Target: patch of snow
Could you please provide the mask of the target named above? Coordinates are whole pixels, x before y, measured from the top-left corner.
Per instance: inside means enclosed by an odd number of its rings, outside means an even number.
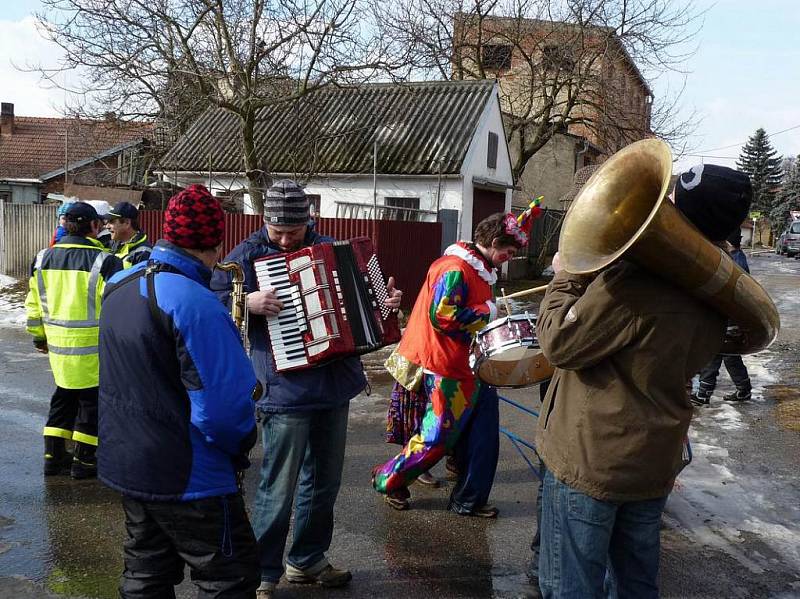
[[[0,275],[0,326],[24,326],[26,322],[26,316],[24,306],[24,300],[3,292],[4,288],[14,285],[19,281],[7,275]]]
[[[0,289],[16,284],[18,281],[14,278],[7,275],[0,274]]]
[[[723,401],[721,402],[715,402],[704,408],[702,413],[704,417],[712,419],[716,425],[723,430],[738,430],[744,427],[741,415],[739,411],[733,404]]]

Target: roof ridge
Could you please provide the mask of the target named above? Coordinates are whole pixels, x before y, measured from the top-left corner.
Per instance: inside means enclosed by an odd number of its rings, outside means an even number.
[[[92,124],[106,124],[114,126],[155,126],[155,121],[132,121],[118,120],[112,121],[105,119],[93,119],[78,117],[48,117],[36,116],[14,115],[15,122],[19,122],[23,120],[28,121],[45,121]]]

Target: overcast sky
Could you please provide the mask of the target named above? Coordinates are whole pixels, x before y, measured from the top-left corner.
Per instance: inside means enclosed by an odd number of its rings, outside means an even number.
[[[796,0],[720,0],[715,3],[699,0],[698,7],[706,10],[703,28],[698,37],[699,51],[684,67],[689,73],[681,105],[686,115],[697,110],[698,118],[695,136],[690,140],[695,153],[705,156],[686,156],[677,161],[676,171],[700,162],[710,162],[733,166],[743,143],[759,127],[765,128],[778,152],[786,156],[800,154],[800,3]],[[0,28],[0,101],[14,103],[16,114],[26,116],[57,116],[64,103],[64,92],[45,88],[36,74],[19,72],[12,66],[52,61],[58,49],[41,39],[36,30],[33,12],[39,9],[39,0],[16,0],[4,3]],[[671,77],[654,81],[653,87],[657,95],[681,83],[678,79]]]

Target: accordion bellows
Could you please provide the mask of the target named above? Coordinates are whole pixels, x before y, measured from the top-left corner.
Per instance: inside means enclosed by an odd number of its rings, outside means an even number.
[[[254,261],[259,289],[274,288],[277,296],[285,305],[277,317],[267,318],[267,330],[277,372],[311,368],[342,357],[365,354],[400,340],[400,331],[396,313],[384,306],[387,295],[386,283],[370,239],[365,236],[350,240],[316,244],[291,253],[277,254]]]

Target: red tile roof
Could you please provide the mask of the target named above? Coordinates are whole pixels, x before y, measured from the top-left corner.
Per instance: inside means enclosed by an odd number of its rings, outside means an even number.
[[[0,134],[0,178],[37,178],[48,172],[64,168],[66,162],[70,164],[95,156],[124,143],[151,137],[153,126],[148,123],[129,123],[111,120],[103,121],[69,118],[50,118],[15,116],[12,134]]]

